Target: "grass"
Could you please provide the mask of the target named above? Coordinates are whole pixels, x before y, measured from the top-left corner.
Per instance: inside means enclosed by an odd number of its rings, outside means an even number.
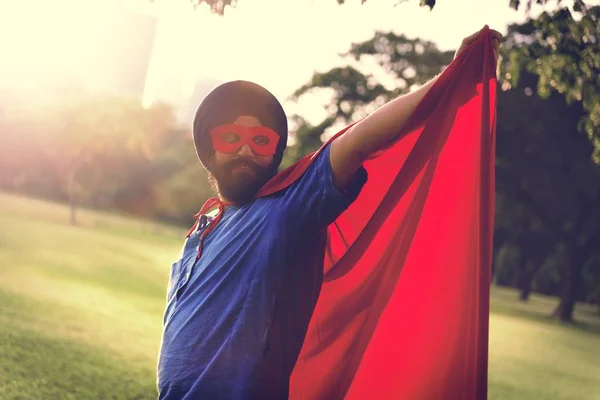
[[[517,292],[493,288],[492,293],[492,312],[490,320],[489,399],[561,399],[600,399],[600,318],[594,314],[590,307],[579,306],[575,314],[578,324],[574,326],[559,323],[547,317],[556,305],[556,299],[535,296],[527,303],[517,302]]]
[[[0,399],[156,399],[156,362],[169,266],[179,252],[185,231],[143,221],[88,211],[80,212],[80,226],[68,226],[68,209],[59,205],[0,193],[0,341]],[[493,400],[508,399],[600,399],[600,319],[593,309],[578,305],[575,315],[578,324],[569,327],[547,318],[557,299],[534,295],[529,303],[518,302],[514,291],[494,288],[492,292],[492,313],[490,322],[489,398]]]

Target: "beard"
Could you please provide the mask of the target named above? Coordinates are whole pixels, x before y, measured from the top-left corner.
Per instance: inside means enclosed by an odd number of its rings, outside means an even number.
[[[252,201],[262,186],[276,174],[277,167],[274,162],[268,167],[263,167],[253,161],[243,158],[238,158],[228,161],[221,165],[215,166],[209,171],[208,176],[209,181],[213,189],[220,197],[236,204],[244,204]],[[242,167],[246,167],[246,169],[239,169]]]

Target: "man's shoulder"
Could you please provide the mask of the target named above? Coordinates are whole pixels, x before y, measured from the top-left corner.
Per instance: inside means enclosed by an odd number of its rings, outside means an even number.
[[[289,196],[285,195],[292,188],[288,187],[276,193],[258,198],[253,201],[246,212],[240,214],[244,220],[249,221],[252,223],[258,223],[265,222],[269,224],[286,223],[291,221],[290,218],[295,212],[293,202],[289,202]]]
[[[251,203],[249,211],[253,213],[260,212],[266,212],[273,211],[281,209],[283,205],[282,199],[284,196],[285,192],[289,190],[289,187],[287,187],[276,193],[271,194],[267,196],[262,196],[257,198]]]

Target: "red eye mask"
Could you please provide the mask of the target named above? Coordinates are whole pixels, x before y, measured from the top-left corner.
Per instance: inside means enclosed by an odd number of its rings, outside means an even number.
[[[233,153],[238,151],[244,144],[248,144],[256,154],[263,156],[275,155],[280,137],[276,132],[266,127],[262,126],[249,127],[235,124],[227,124],[216,127],[209,132],[212,140],[213,148],[217,151],[224,153]]]

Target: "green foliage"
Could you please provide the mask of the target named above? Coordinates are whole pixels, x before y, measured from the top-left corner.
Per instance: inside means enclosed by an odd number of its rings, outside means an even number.
[[[577,300],[585,300],[586,289],[580,285],[581,269],[598,250],[600,241],[600,167],[589,158],[595,148],[586,137],[577,133],[577,124],[584,112],[579,104],[568,105],[558,93],[553,93],[546,100],[536,95],[537,76],[525,71],[520,80],[521,86],[498,93],[497,157],[496,174],[497,192],[496,231],[502,231],[507,238],[502,245],[511,244],[520,248],[522,269],[515,271],[513,284],[526,290],[522,278],[526,279],[528,285],[545,292],[557,290],[555,283],[557,275],[570,290],[563,300],[568,303]],[[533,268],[544,275],[536,281],[535,275],[527,274]]]
[[[353,116],[358,106],[363,106],[371,102],[380,95],[386,95],[387,92],[383,86],[377,83],[374,83],[371,76],[366,76],[351,66],[335,68],[325,73],[315,73],[310,82],[302,86],[294,92],[293,97],[296,99],[314,89],[330,89],[334,90],[332,102],[327,111],[331,114],[334,119],[350,120]]]
[[[453,51],[440,52],[435,43],[415,38],[409,38],[403,34],[397,35],[392,32],[385,33],[377,31],[373,38],[364,42],[352,44],[346,55],[354,57],[356,61],[372,57],[385,72],[392,75],[397,85],[387,93],[388,98],[392,98],[404,93],[415,85],[419,85],[439,74],[441,69],[451,62],[454,55]]]
[[[201,166],[197,160],[191,135],[188,131],[177,126],[171,107],[160,103],[146,109],[137,100],[112,97],[84,97],[73,101],[56,103],[54,107],[30,108],[12,103],[10,112],[0,114],[0,188],[6,191],[13,191],[61,201],[70,201],[74,208],[80,205],[91,207],[125,211],[131,214],[190,224],[192,216],[211,193]]]
[[[541,5],[545,5],[549,3],[555,3],[557,6],[561,4],[562,0],[525,0],[525,8],[528,13],[531,9],[533,4]],[[521,0],[509,0],[509,6],[514,9],[518,10],[522,4]],[[576,10],[585,7],[585,4],[583,0],[574,0],[574,7]]]
[[[328,117],[314,127],[299,116],[292,116],[296,126],[294,132],[297,144],[289,148],[286,162],[290,163],[315,150],[322,145],[321,135],[329,128],[337,124],[346,124],[364,117],[388,101],[408,91],[413,87],[424,83],[441,72],[443,68],[451,62],[454,52],[440,52],[434,43],[391,33],[377,32],[372,39],[359,43],[352,44],[347,52],[342,54],[349,63],[345,66],[333,68],[326,72],[315,73],[310,81],[295,91],[292,98],[297,99],[315,91],[328,91],[332,96],[331,102],[327,107]],[[360,70],[373,63],[380,68],[380,73],[393,83],[393,87],[387,88],[372,74],[365,74]],[[356,67],[350,64],[351,60],[358,65]]]
[[[301,158],[305,155],[314,151],[320,147],[323,143],[321,138],[324,131],[335,122],[335,117],[327,118],[317,125],[315,127],[299,115],[292,116],[292,121],[296,127],[293,133],[296,143],[292,146],[288,146],[284,154],[284,157],[280,168],[285,168]]]
[[[238,0],[191,0],[191,3],[195,6],[205,4],[209,6],[211,10],[219,15],[224,15],[225,11],[227,7],[236,7]],[[532,4],[544,5],[553,2],[560,4],[562,0],[525,0],[525,6],[527,11],[531,10]],[[431,10],[433,10],[436,4],[436,0],[418,0],[418,3],[420,7],[427,7]],[[508,0],[508,6],[516,10],[520,8],[522,4],[521,0]],[[577,10],[584,8],[585,4],[583,0],[574,0],[574,8]],[[398,0],[396,4],[412,1],[416,2],[416,0]],[[336,0],[338,4],[342,5],[347,1],[345,0]],[[367,0],[361,0],[361,4],[367,3]],[[332,0],[324,0],[328,2]],[[149,0],[152,2],[155,0]]]
[[[502,77],[512,85],[518,85],[522,70],[537,75],[537,94],[543,98],[547,98],[553,93],[560,93],[568,104],[580,103],[585,112],[578,123],[579,130],[585,132],[596,148],[592,158],[600,164],[600,5],[586,9],[581,7],[577,20],[568,8],[562,8],[552,13],[542,13],[537,19],[530,19],[524,24],[510,26],[505,45],[506,49]]]
[[[219,15],[224,15],[227,8],[230,7],[236,7],[237,3],[237,0],[190,0],[193,6],[197,7],[201,5],[205,5],[209,6],[212,11]],[[154,0],[150,0],[151,2]]]
[[[583,269],[600,249],[600,168],[592,163],[600,164],[600,55],[600,34],[598,26],[600,7],[586,8],[577,2],[574,11],[580,16],[576,19],[568,8],[562,8],[550,13],[543,13],[536,19],[529,19],[526,23],[509,27],[503,51],[500,78],[504,90],[511,89],[498,95],[500,100],[504,96],[510,101],[498,103],[498,161],[497,175],[498,187],[514,204],[519,203],[529,211],[529,218],[551,232],[557,244],[564,246],[565,258],[560,273],[563,284],[563,301],[555,313],[561,318],[569,319],[569,312],[575,300],[586,300],[586,296],[593,291],[595,274],[582,275]],[[504,212],[503,217],[514,222],[510,212]]]
[[[516,199],[533,214],[530,226],[545,225],[555,231],[557,239],[564,239],[564,235],[587,234],[595,229],[594,224],[590,219],[595,213],[600,197],[600,169],[588,159],[594,148],[585,137],[576,134],[576,126],[583,113],[579,106],[567,106],[561,96],[554,95],[545,100],[535,96],[529,85],[498,93],[497,175],[498,186],[502,193],[512,199]],[[515,220],[525,221],[525,215],[516,213]],[[515,212],[513,205],[500,210]],[[530,83],[535,85],[535,79]]]

